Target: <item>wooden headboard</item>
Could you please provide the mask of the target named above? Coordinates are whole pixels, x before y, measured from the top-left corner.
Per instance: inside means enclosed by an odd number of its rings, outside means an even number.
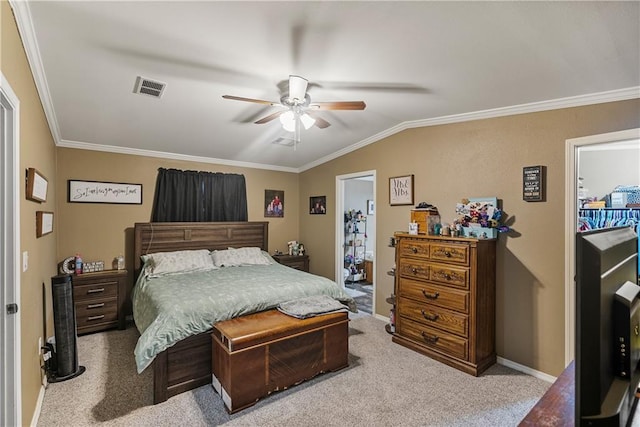
[[[164,252],[180,250],[206,249],[213,250],[227,249],[229,247],[259,247],[264,250],[268,251],[268,222],[154,222],[149,223],[136,223],[134,230],[134,272],[136,280],[142,266],[141,255],[158,252]]]

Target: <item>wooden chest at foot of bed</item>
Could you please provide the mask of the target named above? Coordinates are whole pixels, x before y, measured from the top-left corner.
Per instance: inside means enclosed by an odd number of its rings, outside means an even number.
[[[270,310],[217,323],[213,326],[212,339],[212,381],[214,389],[220,394],[228,411],[233,413],[255,404],[259,398],[266,396],[272,392],[285,389],[324,372],[337,370],[348,366],[348,316],[346,312],[333,313],[305,319],[298,319],[286,315],[276,310]]]

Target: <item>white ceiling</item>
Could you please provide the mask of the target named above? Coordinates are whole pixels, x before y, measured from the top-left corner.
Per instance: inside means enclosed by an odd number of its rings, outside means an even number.
[[[11,1],[54,138],[59,146],[163,156],[279,170],[301,171],[406,128],[478,118],[640,97],[640,2],[378,2],[300,1],[296,2],[74,1]],[[366,101],[365,111],[323,111],[318,113],[333,126],[303,131],[297,149],[271,143],[277,138],[292,136],[281,128],[277,120],[261,125],[252,123],[278,108],[223,99],[225,94],[276,101],[282,96],[278,85],[293,73],[309,78],[311,101]],[[132,93],[138,75],[167,83],[162,99]]]

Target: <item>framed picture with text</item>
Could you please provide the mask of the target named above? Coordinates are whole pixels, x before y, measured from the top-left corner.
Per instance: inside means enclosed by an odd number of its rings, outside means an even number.
[[[414,184],[413,180],[414,176],[410,175],[398,176],[389,178],[389,202],[391,206],[408,205],[413,205],[414,201]]]

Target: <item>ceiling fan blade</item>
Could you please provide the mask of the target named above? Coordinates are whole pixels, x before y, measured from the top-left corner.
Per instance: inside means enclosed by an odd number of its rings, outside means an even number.
[[[275,113],[269,114],[271,115],[266,116],[259,120],[253,123],[258,124],[262,124],[267,123],[277,118],[288,110],[282,110],[284,111],[279,111]]]
[[[240,101],[256,103],[261,104],[269,105],[273,106],[280,105],[280,103],[276,102],[269,101],[256,99],[240,97],[236,96],[228,95],[221,96],[225,99],[235,100]]]
[[[307,112],[315,121],[314,125],[319,128],[323,129],[328,127],[332,125],[329,122],[315,114],[308,112]]]
[[[314,102],[309,105],[309,108],[315,110],[364,110],[366,106],[365,102],[361,101],[345,101],[341,102],[339,101],[337,102]]]

